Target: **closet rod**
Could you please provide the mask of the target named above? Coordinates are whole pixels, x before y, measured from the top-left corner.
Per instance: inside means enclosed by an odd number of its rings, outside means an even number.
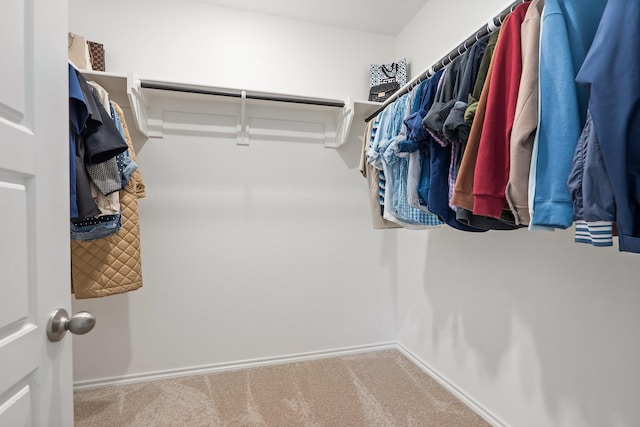
[[[262,100],[310,105],[337,107],[343,108],[345,104],[344,102],[336,101],[320,100],[296,97],[282,97],[267,95],[246,94],[246,99]],[[141,88],[153,89],[189,93],[211,95],[238,98],[242,97],[241,93],[215,91],[211,90],[190,88],[167,84],[149,83],[141,82]]]
[[[388,106],[403,95],[410,92],[411,90],[422,82],[430,77],[453,61],[457,57],[463,54],[479,39],[491,33],[500,27],[507,15],[513,11],[517,6],[531,0],[517,0],[507,7],[496,16],[492,18],[489,22],[479,29],[471,36],[457,46],[439,60],[432,66],[422,73],[408,82],[388,99],[372,114],[365,119],[366,123],[373,119]]]

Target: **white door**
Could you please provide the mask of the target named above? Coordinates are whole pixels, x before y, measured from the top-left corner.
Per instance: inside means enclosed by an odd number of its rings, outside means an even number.
[[[65,0],[0,0],[0,176],[0,426],[73,426],[71,344],[69,337],[57,343],[48,342],[45,330],[49,314],[56,308],[70,309],[68,213],[68,87],[66,50],[67,4]]]

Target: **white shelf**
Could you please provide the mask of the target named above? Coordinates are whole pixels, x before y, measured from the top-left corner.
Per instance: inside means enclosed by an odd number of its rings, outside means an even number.
[[[127,75],[123,74],[111,73],[95,71],[89,71],[85,70],[81,72],[88,81],[94,81],[104,88],[109,94],[110,99],[116,102],[120,107],[130,109],[130,101],[127,92]]]
[[[133,123],[136,125],[134,126],[129,125],[128,128],[134,144],[138,150],[149,135],[140,130],[141,125],[138,118],[134,113],[132,109],[132,104],[128,94],[127,85],[129,78],[126,74],[122,74],[85,70],[80,71],[88,81],[94,81],[105,89],[109,94],[110,99],[117,103],[122,109],[125,115],[126,120],[128,124]]]
[[[186,134],[235,139],[239,145],[249,145],[251,141],[272,140],[314,143],[320,143],[329,148],[337,148],[346,143],[361,141],[365,125],[364,119],[378,108],[381,104],[365,101],[341,100],[295,96],[293,95],[243,90],[173,82],[140,79],[132,73],[124,74],[82,71],[86,79],[95,81],[109,92],[111,98],[129,112],[141,137],[150,138],[162,138],[167,134]]]

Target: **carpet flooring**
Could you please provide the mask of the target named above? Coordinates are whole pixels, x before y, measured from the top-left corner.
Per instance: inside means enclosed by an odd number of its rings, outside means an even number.
[[[395,349],[361,354],[302,362],[184,377],[174,379],[98,388],[74,393],[75,427],[172,426],[284,427],[293,426],[317,427],[368,426],[392,427],[397,426],[472,427],[489,425]]]

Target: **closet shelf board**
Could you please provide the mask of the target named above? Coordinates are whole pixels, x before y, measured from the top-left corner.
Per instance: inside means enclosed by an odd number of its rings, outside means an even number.
[[[162,138],[167,134],[193,135],[236,140],[239,145],[249,145],[251,141],[284,141],[321,144],[329,148],[336,148],[352,140],[361,140],[364,129],[361,125],[364,117],[380,104],[369,102],[295,96],[295,95],[254,91],[137,78],[134,73],[122,74],[89,71],[83,71],[85,77],[98,83],[108,91],[113,100],[131,112],[133,122],[144,138]]]
[[[130,133],[135,146],[139,148],[148,136],[142,129],[138,118],[132,108],[133,103],[130,98],[127,87],[129,77],[125,74],[85,70],[81,72],[88,81],[94,81],[104,88],[109,94],[110,99],[116,102],[123,109],[127,123],[134,123],[136,126],[129,126]]]

